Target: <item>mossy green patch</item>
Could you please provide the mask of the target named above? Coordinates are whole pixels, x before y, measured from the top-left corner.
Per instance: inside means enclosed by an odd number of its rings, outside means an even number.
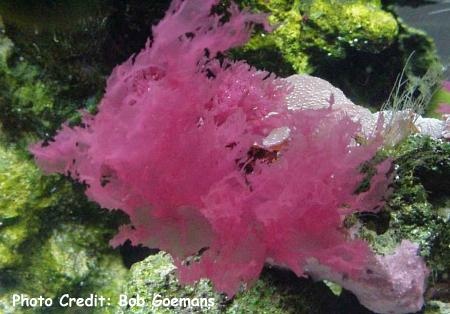
[[[272,33],[257,32],[246,46],[232,53],[233,58],[246,58],[251,64],[283,76],[289,75],[294,72],[311,74],[324,78],[343,90],[345,94],[357,104],[377,109],[386,101],[398,76],[406,66],[407,79],[414,80],[423,76],[430,67],[439,62],[433,41],[424,33],[409,27],[400,21],[393,12],[387,11],[380,1],[344,0],[346,1],[330,0],[241,0],[239,3],[256,11],[270,13],[269,19],[274,28]],[[412,61],[407,65],[407,60],[413,52]]]
[[[424,311],[424,314],[445,314],[450,313],[450,303],[446,303],[438,301],[432,301],[428,303]]]
[[[126,272],[120,254],[109,247],[108,241],[117,230],[117,225],[125,221],[123,216],[110,214],[87,201],[83,194],[83,187],[78,185],[74,186],[66,180],[58,176],[44,176],[25,152],[1,141],[0,146],[0,299],[0,313],[18,313],[19,309],[11,307],[12,294],[22,293],[31,296],[41,296],[56,298],[65,293],[70,293],[74,296],[87,296],[93,292],[109,297],[115,297],[120,293]],[[42,313],[61,313],[61,308],[42,309]],[[22,309],[24,313],[40,313],[40,310]],[[101,307],[97,313],[103,313]]]
[[[2,109],[0,113],[0,122],[3,126],[3,131],[9,137],[17,141],[22,137],[29,133],[42,137],[48,136],[48,133],[54,132],[60,123],[69,118],[77,115],[76,109],[79,107],[74,103],[63,99],[57,96],[64,90],[64,86],[54,81],[45,79],[45,70],[37,66],[31,64],[19,54],[13,43],[4,35],[0,33],[0,105]]]
[[[425,259],[431,271],[430,284],[438,286],[449,279],[450,271],[450,230],[448,226],[450,219],[450,143],[421,136],[412,136],[400,144],[385,153],[394,159],[395,171],[393,185],[393,193],[386,205],[381,215],[369,215],[362,218],[364,222],[363,237],[369,241],[375,250],[381,253],[385,253],[391,250],[404,238],[420,244],[420,253]],[[448,295],[448,286],[446,290]]]
[[[380,1],[346,1],[324,0],[305,1],[299,0],[288,1],[283,0],[258,1],[241,1],[242,6],[250,6],[258,10],[271,13],[269,19],[275,30],[262,38],[256,35],[244,49],[254,50],[260,46],[267,47],[268,43],[277,47],[283,56],[292,66],[296,72],[312,72],[316,66],[310,59],[310,55],[337,58],[345,58],[349,48],[376,53],[391,45],[398,35],[398,25],[396,19],[389,13],[382,10]]]
[[[311,46],[321,50],[329,56],[341,58],[346,56],[346,48],[352,47],[360,51],[366,51],[374,53],[382,51],[393,43],[397,37],[399,30],[398,24],[394,16],[390,13],[382,10],[380,1],[363,1],[357,0],[353,1],[349,0],[345,1],[325,0],[301,1],[301,9],[306,20],[303,27],[305,38],[301,38],[306,42],[310,39],[307,35],[311,35]]]
[[[131,269],[125,292],[128,298],[140,298],[145,303],[145,307],[122,307],[119,313],[128,314],[155,313],[159,314],[180,313],[219,313],[238,314],[242,313],[297,314],[346,313],[370,313],[351,298],[348,294],[342,298],[334,295],[325,284],[319,282],[315,283],[305,278],[301,279],[291,272],[277,268],[266,268],[262,273],[260,278],[247,290],[240,292],[231,299],[222,294],[215,292],[210,282],[206,280],[202,280],[193,285],[181,286],[177,280],[175,267],[172,263],[172,259],[165,253],[161,252],[148,258],[143,261],[135,264]],[[211,298],[215,301],[212,307],[189,306],[169,307],[157,307],[151,302],[156,295],[156,300],[163,298]]]
[[[48,308],[22,309],[26,313],[70,313],[71,309],[65,309],[58,306],[60,297],[67,293],[74,297],[87,297],[92,293],[112,299],[116,299],[120,293],[127,273],[120,256],[109,249],[99,233],[98,228],[85,226],[71,223],[73,224],[63,224],[54,229],[50,237],[37,249],[31,252],[27,259],[27,266],[21,268],[14,287],[10,287],[3,296],[4,302],[0,307],[5,313],[16,313],[10,311],[12,303],[11,295],[15,293],[35,297],[40,295],[54,299],[53,306]],[[105,302],[104,307],[90,308],[88,313],[110,313],[115,312],[115,302],[109,305]]]
[[[0,145],[0,252],[0,269],[11,266],[20,261],[23,255],[19,253],[20,246],[27,238],[37,233],[40,225],[38,215],[47,208],[55,205],[58,199],[58,197],[50,192],[53,186],[53,178],[43,178],[40,172],[34,164],[24,158],[15,150],[4,145]]]
[[[103,92],[107,78],[115,66],[125,61],[134,53],[143,48],[147,39],[151,34],[151,26],[161,18],[171,1],[148,2],[144,1],[121,2],[94,1],[90,3],[79,1],[67,4],[63,1],[5,1],[0,6],[0,15],[3,14],[3,23],[0,16],[0,108],[0,121],[10,140],[15,142],[23,141],[22,146],[26,145],[25,137],[50,138],[64,121],[76,122],[79,117],[78,109],[94,111]]]

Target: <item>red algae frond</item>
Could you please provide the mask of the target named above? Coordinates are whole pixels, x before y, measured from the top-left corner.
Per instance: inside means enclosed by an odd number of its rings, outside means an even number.
[[[312,258],[334,271],[353,277],[358,276],[371,253],[366,242],[349,238],[343,224],[344,215],[360,211],[376,211],[382,205],[389,181],[390,161],[380,164],[368,190],[356,196],[355,191],[363,177],[358,166],[375,156],[380,141],[374,140],[367,145],[354,145],[354,139],[361,130],[360,124],[345,116],[336,116],[328,109],[290,111],[285,103],[289,87],[286,81],[250,67],[244,62],[216,59],[217,53],[244,44],[249,38],[253,23],[266,23],[264,16],[239,11],[232,5],[229,19],[225,24],[209,10],[219,1],[189,0],[173,2],[165,17],[153,30],[153,40],[137,55],[115,68],[108,81],[106,91],[95,116],[84,115],[83,125],[71,128],[65,124],[49,145],[36,144],[30,148],[38,163],[45,171],[65,174],[87,184],[86,195],[105,208],[122,210],[130,216],[131,225],[123,227],[112,243],[118,245],[129,238],[135,244],[156,247],[171,253],[177,263],[180,280],[189,283],[203,277],[211,279],[217,289],[231,295],[235,294],[242,283],[250,283],[257,279],[266,261],[290,268],[300,276],[304,273],[307,260]],[[256,149],[273,130],[288,127],[287,140],[274,151]],[[195,261],[186,261],[196,255]]]

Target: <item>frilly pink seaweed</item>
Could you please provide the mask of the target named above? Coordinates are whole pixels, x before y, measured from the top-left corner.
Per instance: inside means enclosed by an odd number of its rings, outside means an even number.
[[[345,215],[362,211],[376,211],[382,205],[389,181],[390,161],[380,164],[368,190],[356,196],[355,191],[364,176],[359,172],[359,165],[373,157],[381,141],[373,138],[368,145],[355,145],[354,138],[361,128],[360,124],[345,116],[338,118],[329,109],[289,111],[285,100],[290,88],[288,82],[252,68],[244,62],[215,59],[217,53],[245,43],[249,39],[252,23],[265,23],[265,16],[240,11],[233,4],[229,21],[223,24],[210,10],[217,0],[173,1],[166,16],[153,30],[153,38],[140,53],[115,69],[108,80],[106,91],[95,116],[85,115],[81,126],[71,128],[65,124],[51,143],[38,143],[31,148],[38,164],[46,171],[66,174],[86,184],[88,197],[106,208],[122,210],[130,216],[131,224],[122,228],[111,244],[118,245],[129,239],[135,244],[159,248],[172,254],[178,267],[179,277],[183,282],[192,282],[203,277],[211,279],[217,289],[231,295],[235,294],[243,283],[250,283],[257,279],[266,261],[289,268],[301,277],[308,259],[313,258],[325,267],[353,278],[358,277],[373,254],[365,242],[351,238],[343,226]],[[288,126],[290,130],[289,141],[274,151],[262,149],[261,143],[272,130]]]

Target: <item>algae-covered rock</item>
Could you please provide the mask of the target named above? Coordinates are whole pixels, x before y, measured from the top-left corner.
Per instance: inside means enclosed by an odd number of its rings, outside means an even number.
[[[270,20],[276,29],[270,34],[258,32],[247,45],[233,53],[234,57],[247,59],[252,64],[284,76],[296,73],[308,73],[326,79],[341,89],[357,104],[375,108],[379,108],[387,98],[399,74],[406,67],[406,76],[412,80],[423,76],[429,68],[438,62],[437,53],[433,42],[425,33],[409,27],[403,23],[393,12],[389,11],[377,0],[366,1],[356,0],[341,1],[337,0],[240,0],[241,5],[270,14]],[[407,65],[407,60],[414,51],[411,61]]]
[[[161,252],[148,258],[143,261],[135,264],[131,269],[129,278],[124,291],[130,304],[136,304],[137,300],[141,300],[141,306],[122,306],[120,313],[124,314],[157,313],[225,313],[233,314],[244,313],[270,313],[279,314],[290,313],[294,314],[345,313],[371,313],[363,308],[348,295],[341,298],[336,297],[324,283],[314,283],[307,279],[300,279],[292,273],[281,269],[265,269],[260,278],[250,289],[239,293],[234,298],[229,299],[224,295],[214,291],[209,281],[203,280],[194,285],[182,286],[177,280],[175,267],[172,263],[172,259],[165,253]],[[170,299],[177,298],[182,305],[172,306],[160,306],[164,298]]]
[[[168,298],[213,298],[216,303],[225,298],[214,291],[209,283],[205,279],[195,285],[183,287],[179,284],[175,274],[175,267],[172,263],[170,256],[161,252],[155,255],[150,256],[143,261],[133,265],[131,269],[124,293],[128,298],[130,306],[126,305],[122,306],[121,313],[146,313],[150,312],[163,313],[172,313],[174,308],[152,307],[153,298],[158,299],[158,295]],[[133,306],[131,299],[142,300],[140,305]],[[217,312],[217,309],[211,308],[211,312]],[[197,305],[196,310],[200,312],[201,308]],[[207,303],[203,308],[208,309]],[[186,314],[190,309],[186,309]]]
[[[54,300],[53,307],[38,309],[27,309],[16,307],[16,311],[31,312],[59,313],[70,310],[58,307],[60,297],[67,293],[74,297],[87,297],[92,293],[110,299],[116,299],[121,290],[127,272],[119,255],[111,251],[103,240],[102,231],[96,227],[88,227],[77,224],[64,224],[53,230],[49,238],[37,249],[31,252],[27,259],[26,266],[17,271],[14,285],[8,287],[2,298],[4,303],[3,310],[7,313],[17,313],[12,310],[12,294],[22,294],[32,297],[43,296]],[[105,301],[105,306],[87,309],[92,313],[109,313],[114,312],[115,303],[110,302],[109,306]]]
[[[12,307],[12,294],[23,294],[31,297],[40,295],[50,298],[56,298],[67,292],[74,296],[88,296],[91,292],[114,299],[120,292],[126,272],[120,254],[109,247],[108,242],[117,229],[117,225],[122,221],[122,216],[110,214],[85,200],[80,186],[73,186],[63,178],[56,176],[45,177],[22,150],[17,149],[0,141],[0,313],[36,312],[37,310]],[[61,314],[61,309],[51,308],[43,310],[46,314],[51,310]],[[98,308],[98,313],[105,309]]]
[[[18,63],[16,59],[22,59],[36,68],[39,73],[37,77],[43,79],[47,89],[51,83],[56,81],[57,107],[50,111],[56,114],[63,110],[63,106],[59,106],[60,102],[74,102],[71,107],[79,108],[83,107],[88,99],[102,94],[107,77],[111,72],[114,66],[123,62],[133,54],[143,48],[148,37],[151,33],[151,25],[161,18],[171,1],[97,1],[72,1],[68,3],[64,1],[7,1],[0,3],[0,15],[3,15],[4,25],[4,33],[14,42],[15,54],[11,63]]]
[[[391,45],[395,40],[398,34],[398,24],[393,15],[382,10],[380,1],[347,1],[313,0],[311,1],[299,1],[299,8],[302,15],[298,40],[301,48],[307,54],[317,59],[321,57],[328,57],[341,59],[346,57],[349,50],[363,51],[373,53],[377,53],[382,51]],[[294,60],[299,57],[294,53],[290,53],[288,58]],[[309,70],[307,68],[296,67],[297,71]],[[314,67],[314,64],[309,65]]]
[[[114,67],[127,59],[134,53],[143,48],[147,39],[151,34],[151,25],[163,16],[170,1],[149,2],[145,1],[74,1],[70,3],[63,1],[6,1],[0,2],[0,13],[4,20],[0,24],[0,109],[0,120],[4,126],[4,130],[17,141],[27,132],[34,134],[41,138],[50,138],[63,121],[77,121],[79,108],[94,111],[105,85],[108,76]]]
[[[98,293],[95,283],[97,277],[109,272],[109,278],[107,286],[101,287],[105,291],[109,290],[114,291],[120,288],[122,277],[125,273],[125,267],[119,267],[121,260],[119,255],[113,253],[105,239],[105,230],[94,226],[87,226],[76,224],[62,224],[56,228],[45,242],[41,244],[40,248],[28,256],[26,266],[20,271],[19,284],[23,290],[32,295],[41,294],[53,298],[64,292],[82,290],[89,286],[87,291]]]
[[[450,303],[446,303],[438,301],[431,301],[427,306],[425,309],[424,314],[445,314],[450,313]]]
[[[59,198],[51,190],[56,187],[52,178],[44,178],[35,165],[24,157],[19,155],[17,151],[4,145],[0,145],[0,270],[4,268],[12,266],[20,262],[23,254],[20,252],[20,248],[24,241],[36,234],[39,230],[39,216],[45,209],[55,205]],[[64,185],[59,187],[64,189]]]
[[[41,68],[35,65],[30,64],[24,57],[19,55],[17,49],[10,39],[2,34],[0,34],[0,123],[3,124],[3,132],[17,140],[26,133],[30,132],[40,137],[48,136],[47,132],[52,132],[60,123],[76,114],[77,105],[58,96],[64,90],[64,86],[52,80],[45,79],[45,71]]]
[[[381,214],[375,216],[369,215],[359,217],[364,221],[363,237],[370,242],[373,248],[380,253],[387,253],[404,238],[420,244],[420,253],[425,259],[431,273],[427,298],[450,302],[450,287],[448,283],[450,272],[450,230],[448,226],[450,222],[450,143],[421,136],[412,136],[386,153],[394,159],[395,169],[393,188],[393,193]]]
[[[434,42],[425,32],[409,27],[399,21],[399,35],[393,44],[379,53],[372,53],[360,51],[350,50],[345,59],[327,59],[320,58],[314,63],[318,65],[313,73],[326,79],[342,89],[348,97],[358,104],[377,110],[386,102],[399,76],[403,73],[403,79],[409,81],[414,85],[423,78],[431,67],[442,73],[442,66],[438,58]],[[425,94],[437,86],[423,86]],[[405,89],[409,88],[410,84],[406,84]]]
[[[252,51],[272,45],[278,49],[286,60],[290,63],[296,72],[312,72],[316,66],[312,61],[311,57],[337,58],[341,59],[346,57],[349,48],[356,50],[375,53],[383,50],[391,45],[396,40],[398,33],[398,23],[393,15],[382,10],[380,1],[363,1],[357,0],[351,1],[319,0],[297,0],[293,1],[279,0],[261,1],[263,0],[244,1],[240,3],[245,6],[250,6],[271,14],[269,20],[276,27],[272,34],[261,34],[252,39],[245,49]]]

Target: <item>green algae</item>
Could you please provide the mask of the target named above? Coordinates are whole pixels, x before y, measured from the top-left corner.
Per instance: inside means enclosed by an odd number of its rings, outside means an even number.
[[[362,217],[364,227],[362,231],[362,237],[370,242],[375,251],[382,254],[392,251],[397,244],[403,239],[408,239],[420,245],[420,253],[424,258],[431,272],[430,281],[430,298],[443,298],[444,301],[449,302],[449,288],[441,285],[449,280],[450,268],[448,262],[450,258],[450,231],[448,227],[450,220],[450,197],[448,189],[450,185],[450,143],[421,136],[411,136],[399,145],[384,153],[394,159],[395,168],[394,180],[392,186],[393,192],[381,214]],[[434,287],[439,287],[439,291],[435,291]]]
[[[273,33],[264,36],[260,35],[252,39],[245,49],[256,50],[261,45],[265,46],[269,42],[277,47],[296,72],[312,72],[315,66],[310,60],[312,55],[316,58],[320,57],[345,58],[349,48],[375,53],[383,50],[394,42],[398,34],[398,24],[393,15],[382,10],[380,1],[342,1],[326,0],[304,1],[299,0],[291,1],[281,0],[259,1],[241,1],[242,6],[249,6],[271,14],[269,20],[275,27]]]
[[[69,119],[76,110],[87,106],[89,101],[97,102],[104,89],[107,78],[115,66],[125,61],[134,53],[143,48],[151,31],[151,25],[157,22],[164,14],[170,1],[147,2],[143,1],[119,1],[111,2],[94,0],[89,3],[78,1],[63,5],[61,1],[38,1],[34,4],[27,1],[14,2],[0,6],[0,14],[5,14],[3,32],[14,44],[14,50],[9,63],[12,73],[20,60],[28,66],[28,71],[37,72],[32,81],[40,80],[52,98],[51,110],[47,110],[47,114],[53,114],[62,121],[50,120],[55,128],[64,120]],[[66,15],[74,17],[68,21],[63,20]],[[13,7],[14,14],[7,14]],[[40,16],[40,22],[33,21]],[[35,10],[40,13],[32,15]],[[15,18],[16,15],[24,18]],[[45,14],[45,19],[41,18]]]
[[[32,297],[43,296],[54,299],[54,306],[47,308],[21,309],[25,313],[53,313],[70,312],[70,309],[64,309],[57,306],[59,297],[67,293],[72,296],[85,297],[92,293],[111,299],[116,299],[121,290],[127,272],[117,252],[113,252],[108,248],[106,243],[101,241],[98,228],[88,227],[77,224],[62,224],[52,232],[51,236],[36,250],[34,250],[28,258],[27,265],[19,270],[15,283],[2,297],[4,304],[0,304],[0,309],[7,313],[16,313],[20,308],[12,308],[12,294],[22,294]],[[94,308],[90,313],[109,313],[114,312],[115,302],[108,306],[105,302],[105,307]]]
[[[40,172],[35,165],[21,156],[12,148],[0,145],[0,253],[0,269],[13,265],[21,261],[22,255],[19,251],[20,246],[27,239],[37,233],[39,229],[38,215],[48,208],[57,204],[58,198],[49,191],[52,189],[52,179],[43,178]]]
[[[394,16],[390,13],[382,10],[380,1],[340,1],[317,0],[313,1],[302,1],[301,9],[306,19],[304,30],[305,38],[301,41],[311,41],[310,45],[312,49],[320,49],[322,54],[332,57],[342,58],[346,56],[346,49],[351,48],[361,51],[366,51],[374,53],[380,52],[393,44],[398,35],[399,29],[398,24]]]
[[[429,68],[439,64],[437,53],[433,41],[423,32],[407,26],[394,13],[379,1],[348,0],[344,1],[328,0],[240,0],[240,4],[256,11],[270,13],[269,19],[274,27],[273,33],[257,32],[247,45],[231,54],[236,58],[245,58],[254,66],[285,76],[295,73],[307,73],[326,79],[343,90],[345,94],[357,104],[378,110],[388,97],[391,89],[400,73],[406,66],[406,77],[412,81],[416,80],[423,76]],[[414,51],[412,61],[407,65],[407,60]]]
[[[450,304],[438,301],[431,301],[427,306],[425,309],[424,314],[443,314],[450,313]]]
[[[282,314],[286,313],[307,314],[331,313],[336,311],[346,312],[355,311],[359,313],[370,313],[350,298],[338,298],[331,292],[325,284],[319,282],[315,283],[307,279],[300,279],[293,273],[276,268],[266,268],[259,279],[248,290],[238,293],[233,299],[228,299],[225,295],[215,292],[210,282],[206,280],[202,280],[195,284],[184,286],[180,285],[176,277],[176,270],[169,255],[162,252],[147,258],[143,261],[132,265],[124,292],[128,297],[141,298],[145,305],[141,307],[121,307],[120,314],[162,313],[226,313],[230,314],[249,313],[267,313]],[[160,295],[164,298],[214,298],[214,306],[209,308],[193,307],[189,308],[181,307],[158,307],[153,305],[152,301],[155,295]]]
[[[151,25],[162,17],[170,1],[162,1],[157,4],[139,1],[107,3],[103,1],[94,1],[90,4],[78,3],[69,4],[77,10],[61,8],[61,2],[51,3],[43,0],[39,5],[21,1],[19,6],[14,3],[7,3],[0,5],[0,13],[5,15],[0,25],[0,108],[0,121],[6,134],[12,141],[17,142],[30,135],[39,138],[50,138],[64,121],[77,122],[80,116],[77,110],[82,109],[94,112],[105,86],[107,77],[115,66],[125,61],[129,56],[143,48],[150,33]],[[31,22],[37,16],[31,16],[34,9],[47,12],[49,20],[54,15],[55,20],[38,23]],[[73,20],[62,23],[59,9],[76,16]],[[7,14],[11,6],[14,6],[14,14]],[[20,15],[25,18],[17,20],[13,15]]]
[[[20,55],[11,40],[0,33],[0,105],[2,109],[0,112],[0,121],[3,126],[3,132],[15,141],[19,141],[21,137],[31,133],[40,137],[48,136],[48,132],[54,132],[58,125],[72,116],[77,115],[76,111],[77,107],[72,103],[63,99],[59,99],[58,96],[64,89],[58,82],[51,80],[46,80],[43,75],[44,71],[39,67],[31,64]]]
[[[108,246],[108,241],[117,230],[117,226],[125,221],[123,216],[110,214],[87,201],[83,195],[81,186],[75,186],[58,176],[44,176],[23,151],[2,141],[0,147],[0,302],[0,313],[19,313],[19,308],[12,308],[12,294],[22,293],[31,296],[41,296],[56,298],[65,293],[70,293],[74,296],[86,296],[93,292],[114,299],[120,292],[126,272],[121,255]],[[36,313],[37,309],[22,309],[24,313]],[[41,310],[46,313],[50,311],[62,312],[56,308]]]

